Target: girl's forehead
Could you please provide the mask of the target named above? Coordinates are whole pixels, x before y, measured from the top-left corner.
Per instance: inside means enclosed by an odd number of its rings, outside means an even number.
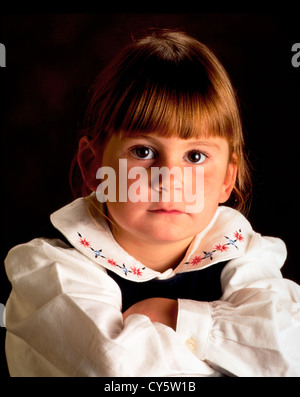
[[[184,134],[180,131],[174,125],[172,129],[168,126],[165,128],[151,129],[130,131],[130,130],[125,131],[113,132],[109,135],[116,135],[123,139],[133,139],[137,138],[139,139],[143,138],[148,139],[159,139],[163,140],[172,139],[180,141],[197,140],[211,139],[219,137],[223,137],[219,134],[214,132],[207,129],[202,128],[197,131],[195,129],[192,133]]]

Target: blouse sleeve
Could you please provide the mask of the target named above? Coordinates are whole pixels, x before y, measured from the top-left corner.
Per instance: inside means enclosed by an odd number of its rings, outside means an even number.
[[[151,322],[148,317],[140,315],[129,316],[124,323],[121,311],[121,292],[116,283],[107,275],[106,270],[74,249],[68,247],[60,240],[50,240],[36,239],[28,243],[15,247],[9,253],[5,261],[6,271],[12,285],[12,291],[6,306],[6,326],[7,330],[6,345],[7,360],[11,376],[176,376],[180,375],[201,376],[214,376],[219,374],[206,363],[200,360],[181,342],[182,338],[170,328],[161,324]]]
[[[199,302],[184,300],[180,300],[177,327],[177,331],[185,340],[194,342],[190,346],[195,355],[224,373],[239,376],[300,376],[300,288],[296,283],[282,278],[280,269],[286,258],[286,251],[284,243],[280,239],[270,238],[265,238],[258,234],[254,234],[250,242],[245,256],[231,260],[225,267],[221,275],[221,280],[223,295],[220,300],[212,302]]]

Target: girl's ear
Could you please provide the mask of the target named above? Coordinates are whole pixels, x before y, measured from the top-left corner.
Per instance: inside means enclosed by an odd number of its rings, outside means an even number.
[[[92,191],[96,191],[99,181],[97,183],[96,176],[96,172],[99,167],[98,165],[101,160],[97,154],[97,152],[87,137],[85,136],[80,139],[78,148],[77,161],[84,181],[87,187]]]
[[[238,168],[236,156],[234,155],[233,155],[231,160],[228,165],[226,174],[222,188],[219,200],[219,203],[223,203],[227,201],[228,200],[235,185],[236,180],[237,176],[237,172]]]

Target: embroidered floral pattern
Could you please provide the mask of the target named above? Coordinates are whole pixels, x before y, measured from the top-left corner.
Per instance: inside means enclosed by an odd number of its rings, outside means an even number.
[[[208,259],[213,260],[216,252],[227,252],[233,246],[237,249],[239,249],[238,244],[243,243],[245,239],[244,238],[241,229],[233,233],[233,238],[227,237],[229,236],[224,236],[227,242],[222,242],[216,243],[211,251],[202,251],[204,255],[200,255],[199,252],[193,256],[191,258],[189,261],[184,263],[184,265],[188,265],[195,266],[201,263],[205,259],[210,258]],[[138,277],[142,276],[145,269],[145,267],[139,268],[135,266],[126,267],[124,263],[121,265],[115,260],[111,258],[104,256],[101,249],[94,249],[91,245],[91,243],[78,232],[77,233],[79,237],[79,242],[83,247],[88,248],[93,251],[96,259],[100,257],[105,259],[109,265],[120,268],[126,276],[130,273]]]
[[[84,237],[83,239],[81,235],[79,235],[80,237],[80,241],[79,239],[80,244],[81,244],[85,247],[89,247],[90,245],[90,244]]]
[[[91,243],[84,238],[78,231],[77,233],[80,239],[79,242],[82,245],[86,248],[90,248],[94,253],[96,258],[100,257],[105,259],[109,265],[122,269],[124,273],[127,276],[129,272],[137,276],[142,276],[142,272],[145,268],[146,267],[138,268],[136,266],[130,267],[130,269],[127,268],[124,263],[121,265],[117,263],[114,259],[106,257],[102,254],[102,249],[95,250],[92,246],[91,248]]]
[[[215,247],[214,247],[216,251],[221,251],[219,252],[227,251],[229,247],[228,248],[227,244],[216,244]]]
[[[193,266],[197,265],[203,260],[208,258],[211,260],[213,260],[215,252],[227,252],[230,248],[230,246],[234,246],[236,249],[240,249],[239,248],[237,244],[243,242],[244,242],[244,238],[242,235],[241,229],[238,230],[240,231],[235,231],[233,235],[233,239],[226,236],[223,236],[227,239],[227,243],[216,243],[212,251],[203,251],[204,256],[200,256],[199,253],[198,253],[190,259],[190,261],[184,263],[184,264],[188,264]]]
[[[113,266],[117,266],[117,264],[113,259],[107,258],[106,258],[108,263]]]
[[[195,265],[199,264],[202,260],[201,256],[197,255],[196,255],[191,259],[190,263],[191,265]]]
[[[237,230],[234,234],[234,237],[237,239],[235,240],[242,241],[244,240],[244,237],[241,235],[241,231],[240,229],[238,233]]]
[[[131,269],[133,273],[134,274],[138,276],[142,276],[142,274],[141,269],[135,267],[131,267]]]

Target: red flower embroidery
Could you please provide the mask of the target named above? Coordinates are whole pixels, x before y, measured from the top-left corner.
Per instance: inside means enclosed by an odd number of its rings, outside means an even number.
[[[141,269],[139,269],[135,267],[131,267],[131,269],[133,273],[134,274],[138,276],[142,276],[142,274]]]
[[[198,255],[195,256],[195,258],[194,256],[190,262],[191,265],[193,266],[199,264],[202,260],[202,258]]]
[[[116,260],[115,262],[113,259],[109,259],[109,257],[107,260],[109,264],[113,266],[117,266]]]
[[[240,232],[236,231],[234,234],[234,238],[235,236],[236,240],[241,241],[245,240],[244,239],[244,238]]]
[[[86,238],[82,238],[82,236],[79,241],[80,243],[81,244],[85,247],[90,247],[90,242],[87,241]]]
[[[228,246],[225,244],[221,245],[223,244],[218,244],[215,246],[215,250],[219,251],[221,252],[226,251],[228,250]]]

